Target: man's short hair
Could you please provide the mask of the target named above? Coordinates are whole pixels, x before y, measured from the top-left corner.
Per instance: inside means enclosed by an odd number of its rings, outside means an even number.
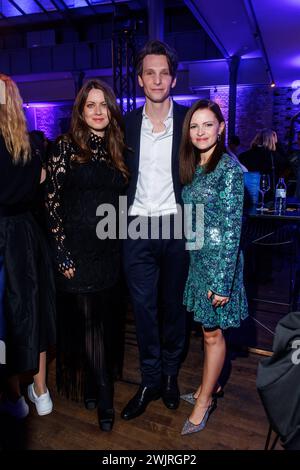
[[[167,44],[163,42],[156,40],[148,41],[138,54],[136,61],[136,68],[138,76],[142,76],[143,70],[143,60],[146,56],[151,54],[158,55],[162,55],[166,56],[169,67],[169,71],[174,80],[176,76],[178,65],[178,59],[177,52],[171,47]]]

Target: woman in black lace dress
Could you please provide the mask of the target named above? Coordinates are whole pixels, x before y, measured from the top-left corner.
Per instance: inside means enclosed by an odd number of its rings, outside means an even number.
[[[100,429],[107,431],[112,430],[114,416],[113,405],[113,370],[115,354],[114,346],[114,313],[119,295],[118,289],[120,256],[118,239],[98,239],[95,228],[102,218],[96,215],[97,208],[102,204],[109,204],[115,208],[117,215],[119,197],[124,189],[128,175],[123,159],[124,146],[121,116],[113,91],[104,83],[97,80],[91,80],[84,85],[78,94],[73,109],[70,132],[59,138],[48,166],[48,188],[47,205],[57,268],[57,284],[60,294],[58,300],[58,333],[57,382],[59,391],[73,399],[79,399],[83,396],[87,409],[95,408],[97,400]]]

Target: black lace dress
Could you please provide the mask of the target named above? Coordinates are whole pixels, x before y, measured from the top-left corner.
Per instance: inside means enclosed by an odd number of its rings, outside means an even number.
[[[105,147],[103,139],[91,133],[89,144],[92,154],[89,163],[78,163],[76,159],[78,152],[75,146],[68,137],[62,137],[54,148],[53,154],[48,163],[47,204],[53,251],[57,268],[58,308],[57,382],[59,391],[74,399],[80,399],[85,391],[88,374],[88,381],[105,382],[107,375],[112,368],[116,355],[113,338],[114,334],[113,324],[118,306],[117,301],[119,294],[120,252],[118,239],[99,239],[96,232],[97,224],[105,217],[96,215],[98,207],[102,204],[108,204],[115,209],[118,217],[119,196],[124,192],[125,183],[122,174],[113,165]],[[75,276],[69,280],[62,274],[68,268],[75,268]]]

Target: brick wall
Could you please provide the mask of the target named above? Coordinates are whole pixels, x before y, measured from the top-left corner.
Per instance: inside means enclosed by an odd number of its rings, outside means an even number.
[[[273,106],[272,99],[272,90],[266,86],[238,86],[237,93],[236,122],[236,134],[240,137],[241,143],[239,151],[242,151],[248,148],[252,140],[258,131],[264,127],[272,127],[272,110]],[[229,86],[210,88],[210,95],[211,99],[216,101],[220,106],[224,115],[227,124],[228,118]]]
[[[269,127],[274,129],[278,134],[280,141],[287,145],[288,141],[288,132],[291,119],[296,113],[300,113],[300,104],[294,104],[300,100],[300,91],[298,92],[299,100],[292,100],[295,95],[296,91],[291,88],[275,88],[274,90],[267,86],[239,86],[237,92],[236,129],[236,134],[241,138],[241,146],[239,152],[249,148],[251,142],[257,132],[264,127]],[[65,105],[38,107],[34,108],[34,114],[31,108],[25,111],[29,118],[31,130],[36,128],[44,131],[48,138],[53,139],[62,132],[66,131],[71,113],[71,103],[69,106]],[[216,87],[209,88],[209,96],[219,104],[221,108],[227,124],[228,116],[228,99],[229,90],[228,86]],[[299,118],[296,122],[296,129],[300,130],[300,114]],[[189,105],[193,104],[191,100],[184,104]]]
[[[272,116],[273,104],[272,89],[267,86],[254,87],[250,86],[246,87],[238,87],[237,99],[236,122],[236,132],[239,136],[241,140],[241,147],[249,148],[251,142],[259,130],[265,127],[272,127]]]
[[[300,94],[297,90],[290,88],[278,88],[274,89],[273,112],[273,127],[277,132],[280,140],[287,144],[291,120],[296,114],[300,112],[300,103],[296,104],[299,100]],[[300,119],[299,117],[295,124],[295,130],[300,130]]]
[[[291,118],[300,112],[300,96],[300,86],[298,91],[291,88],[279,88],[271,89],[268,85],[260,86],[238,86],[237,95],[236,124],[236,134],[241,138],[241,145],[240,152],[248,148],[252,140],[258,131],[265,127],[273,128],[277,132],[279,139],[284,145],[288,145],[288,136],[291,120]],[[210,98],[218,103],[222,110],[227,124],[228,114],[229,86],[216,87],[210,87]],[[295,124],[295,129],[300,131],[300,114]]]
[[[43,131],[47,137],[51,140],[55,140],[57,136],[68,131],[71,115],[72,109],[72,105],[57,105],[53,106],[52,104],[47,105],[43,106],[39,105],[38,107],[33,106],[28,108],[25,107],[25,113],[27,118],[28,126],[29,130],[37,129]]]

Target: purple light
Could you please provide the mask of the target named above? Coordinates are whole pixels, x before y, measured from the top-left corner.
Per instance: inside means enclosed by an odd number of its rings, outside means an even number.
[[[296,6],[300,8],[300,4],[299,0],[285,0],[285,2],[287,5],[287,6],[289,5]],[[281,4],[284,3],[284,0],[280,0]]]
[[[65,101],[63,102],[24,102],[24,107],[29,108],[50,108],[55,107],[72,105],[74,103],[71,101]]]
[[[300,67],[300,55],[296,55],[298,56],[294,56],[290,58],[287,62],[287,64],[288,64],[295,67]]]
[[[68,106],[73,105],[73,101],[60,101],[58,102],[24,102],[24,107],[29,108],[48,108],[55,107]],[[197,100],[201,98],[201,96],[195,95],[174,95],[173,98],[176,102],[180,102],[193,101]],[[143,105],[145,101],[144,97],[137,97],[136,100],[137,107],[141,106]],[[123,101],[126,103],[126,97]],[[119,98],[117,101],[118,101],[119,104]]]
[[[36,129],[44,131],[45,135],[52,140],[55,140],[58,135],[66,131],[62,126],[65,126],[70,120],[72,109],[73,101],[48,102],[24,102],[23,106],[27,121],[29,130],[34,130]],[[178,95],[173,97],[175,101],[183,104],[187,106],[191,106],[195,100],[201,99],[201,96],[195,95]],[[145,101],[143,97],[138,97],[136,100],[137,108],[143,105]],[[126,105],[126,98],[125,100],[124,99]]]
[[[31,14],[42,13],[43,11],[35,1],[36,0],[23,0],[21,1],[16,1],[16,2],[26,14]],[[0,0],[1,8],[1,12],[7,17],[13,17],[22,16],[22,13],[12,4],[8,0],[1,2]],[[89,6],[87,0],[64,0],[64,2],[68,8],[76,9]],[[42,0],[41,4],[45,10],[50,11],[56,11],[57,9],[51,1],[52,0]],[[103,3],[101,0],[91,0],[94,5]]]

